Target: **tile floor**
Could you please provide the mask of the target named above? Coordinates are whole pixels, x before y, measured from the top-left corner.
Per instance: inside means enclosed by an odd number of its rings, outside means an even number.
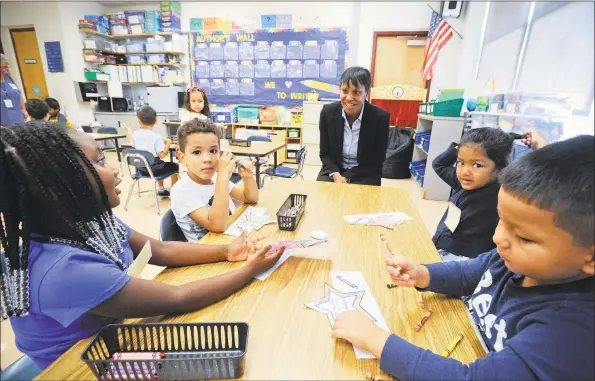
[[[127,171],[125,167],[122,175],[123,181],[120,186],[122,190],[122,204],[114,210],[115,214],[133,228],[153,238],[158,238],[160,217],[156,212],[152,192],[143,193],[140,198],[133,195],[130,201],[128,211],[124,211],[124,205],[131,181]],[[419,186],[415,181],[410,179],[402,180],[382,179],[382,186],[393,187],[405,189],[409,192],[411,198],[424,222],[430,235],[434,232],[439,221],[447,206],[447,202],[439,201],[430,201],[421,199],[421,191]],[[14,343],[14,335],[8,320],[1,323],[0,332],[0,365],[3,370],[21,356]],[[320,167],[305,166],[303,173],[305,180],[315,180]],[[164,268],[156,266],[148,265],[144,272],[143,277],[153,278]],[[162,214],[169,209],[170,203],[169,199],[161,199],[159,203]],[[118,166],[115,153],[107,153],[107,160],[112,165]],[[150,181],[146,180],[141,183],[142,189],[150,189]],[[268,181],[266,186],[274,186],[274,181]]]

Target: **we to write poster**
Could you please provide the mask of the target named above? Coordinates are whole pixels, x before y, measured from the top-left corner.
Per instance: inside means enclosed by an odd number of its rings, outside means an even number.
[[[346,59],[348,52],[348,30],[339,28],[279,29],[269,29],[192,32],[189,39],[191,58],[192,83],[206,90],[210,103],[219,104],[274,104],[288,107],[301,106],[308,93],[316,92],[323,98],[339,98],[340,77],[346,66]]]

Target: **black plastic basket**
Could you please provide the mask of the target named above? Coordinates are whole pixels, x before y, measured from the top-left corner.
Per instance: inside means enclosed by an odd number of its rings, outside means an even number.
[[[299,194],[290,194],[289,196],[279,209],[277,213],[278,226],[280,230],[289,231],[295,231],[299,222],[303,216],[305,210],[307,195]],[[296,207],[297,209],[297,214],[290,216],[285,215],[290,209]]]
[[[248,335],[248,323],[173,323],[171,324],[113,324],[102,328],[81,356],[99,380],[183,380],[240,378],[243,374]],[[135,360],[113,360],[112,355],[119,352],[125,353],[134,352],[152,353],[157,352],[166,354],[164,358]]]

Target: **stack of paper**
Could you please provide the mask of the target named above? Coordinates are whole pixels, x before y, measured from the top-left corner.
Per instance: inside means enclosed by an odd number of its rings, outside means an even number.
[[[258,230],[267,224],[276,222],[270,218],[270,214],[266,214],[267,208],[262,208],[249,206],[238,218],[224,233],[225,234],[237,237],[241,235],[244,230],[249,235],[254,229]]]
[[[413,219],[403,212],[392,212],[390,213],[378,213],[374,214],[352,215],[347,215],[343,218],[350,224],[356,224],[372,226],[382,226],[387,228],[392,229],[397,225],[404,223],[406,221]]]

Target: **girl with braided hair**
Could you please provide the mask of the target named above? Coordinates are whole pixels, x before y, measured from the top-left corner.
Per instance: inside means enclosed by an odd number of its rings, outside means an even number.
[[[131,229],[113,215],[112,211],[120,202],[118,185],[121,181],[118,170],[108,166],[100,149],[91,137],[78,131],[55,129],[47,121],[34,121],[27,124],[0,129],[0,240],[3,251],[0,284],[0,299],[2,319],[10,318],[19,350],[31,357],[40,369],[44,369],[79,340],[93,335],[106,325],[118,318],[146,317],[195,310],[224,298],[247,284],[255,275],[272,267],[282,254],[282,249],[269,256],[265,256],[271,246],[262,247],[259,239],[247,240],[244,235],[230,245],[214,246],[175,242],[162,242],[147,237]],[[223,275],[176,286],[130,277],[126,271],[147,241],[151,243],[152,255],[150,263],[161,266],[184,266],[220,261],[247,261],[245,266]]]

